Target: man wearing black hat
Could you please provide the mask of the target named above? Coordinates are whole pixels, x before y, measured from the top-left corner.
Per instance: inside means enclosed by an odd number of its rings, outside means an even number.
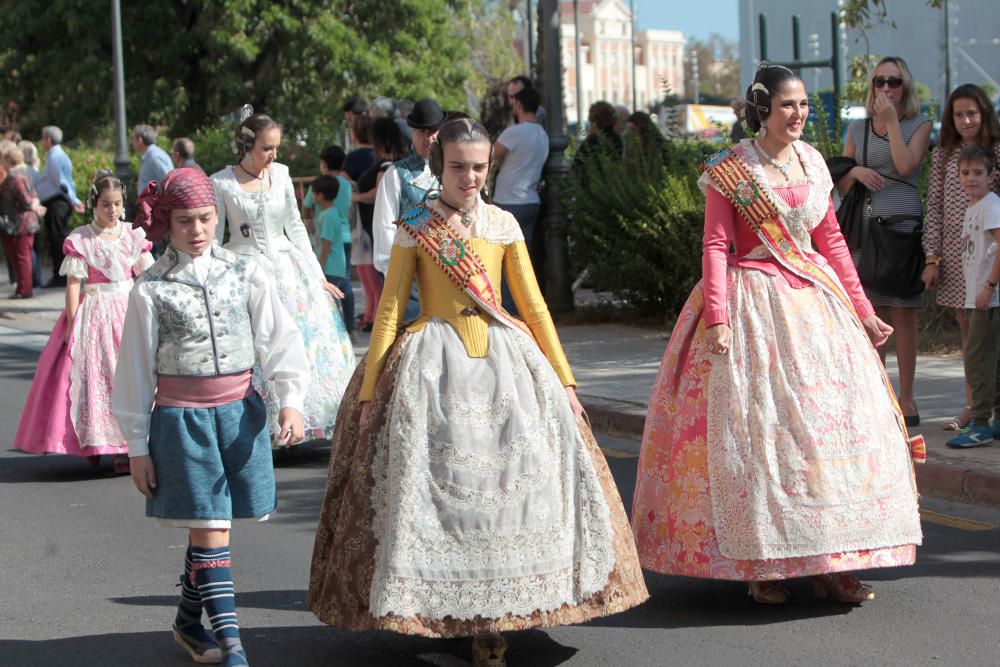
[[[437,179],[432,175],[427,164],[427,156],[446,115],[436,101],[424,98],[417,101],[406,120],[408,125],[413,131],[413,152],[405,158],[394,163],[384,174],[378,187],[373,214],[373,262],[377,270],[386,274],[396,231],[395,221],[423,200],[427,192],[439,186]],[[407,309],[407,319],[411,319],[411,312],[413,298]]]

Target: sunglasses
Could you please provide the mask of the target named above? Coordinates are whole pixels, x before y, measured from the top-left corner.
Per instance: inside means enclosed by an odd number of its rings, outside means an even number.
[[[872,78],[872,84],[875,89],[880,89],[887,85],[891,89],[897,89],[903,84],[903,80],[898,77],[891,77],[887,78],[880,76]]]

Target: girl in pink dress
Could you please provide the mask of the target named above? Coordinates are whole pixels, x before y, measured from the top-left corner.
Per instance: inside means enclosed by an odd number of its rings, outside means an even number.
[[[123,225],[124,191],[121,181],[110,172],[102,169],[95,178],[88,202],[94,213],[93,223],[73,230],[63,245],[65,259],[58,272],[67,278],[65,306],[41,355],[14,441],[15,448],[34,454],[66,454],[85,457],[95,467],[103,454],[112,454],[115,473],[129,473],[129,467],[125,440],[111,411],[111,393],[122,328],[133,278],[154,262],[143,230]]]

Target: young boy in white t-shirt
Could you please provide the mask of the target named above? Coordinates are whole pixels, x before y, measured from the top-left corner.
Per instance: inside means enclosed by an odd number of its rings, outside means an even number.
[[[997,365],[1000,358],[1000,296],[997,289],[1000,282],[1000,254],[997,250],[1000,239],[1000,197],[990,190],[990,180],[995,166],[992,151],[980,145],[971,145],[962,149],[959,158],[959,180],[969,199],[963,227],[963,270],[966,288],[966,308],[968,320],[968,337],[964,354],[965,374],[972,393],[972,418],[967,428],[946,443],[951,448],[965,448],[989,445],[995,439],[1000,439],[1000,421],[991,418],[1000,418],[1000,414],[994,415],[995,394],[997,390]]]

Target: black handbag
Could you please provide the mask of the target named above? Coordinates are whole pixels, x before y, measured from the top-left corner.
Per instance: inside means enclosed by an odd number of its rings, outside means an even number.
[[[918,215],[870,216],[867,233],[861,244],[861,253],[858,271],[860,281],[864,287],[886,295],[901,298],[912,298],[922,293],[925,287],[921,278],[925,263],[925,256],[922,245],[923,219]],[[864,162],[867,167],[867,142],[870,125],[870,121],[866,122]],[[866,197],[864,205],[860,207],[863,213],[870,213],[870,198]],[[883,174],[883,177],[898,181],[914,187],[911,183]]]
[[[884,294],[901,298],[911,298],[923,292],[924,284],[921,278],[925,263],[925,257],[922,246],[923,223],[919,216],[898,215],[894,216],[877,216],[869,219],[868,234],[863,245],[858,273],[863,286]]]

